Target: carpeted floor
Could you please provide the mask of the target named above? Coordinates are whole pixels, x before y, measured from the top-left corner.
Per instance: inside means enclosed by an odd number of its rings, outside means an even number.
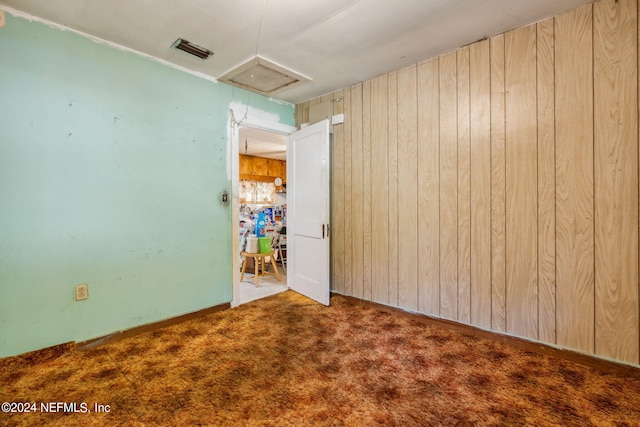
[[[640,380],[636,377],[620,377],[555,358],[526,352],[506,344],[468,336],[426,324],[412,317],[352,303],[337,295],[328,309],[290,291],[278,295],[169,327],[82,351],[71,352],[53,360],[35,362],[19,357],[0,360],[0,400],[38,403],[38,413],[0,414],[0,426],[113,426],[376,426],[640,426]],[[42,413],[39,402],[76,402],[76,412]],[[110,412],[95,413],[97,403]]]

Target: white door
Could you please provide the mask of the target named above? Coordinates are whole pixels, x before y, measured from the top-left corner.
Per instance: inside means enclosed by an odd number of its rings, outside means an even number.
[[[329,273],[329,230],[330,207],[329,202],[329,169],[330,165],[329,138],[329,120],[324,120],[294,133],[289,136],[287,152],[287,281],[290,288],[325,305],[329,305],[330,294]]]

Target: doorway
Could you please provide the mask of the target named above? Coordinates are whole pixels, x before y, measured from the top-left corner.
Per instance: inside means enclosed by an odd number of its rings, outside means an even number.
[[[260,227],[263,238],[270,242],[275,254],[273,263],[270,256],[266,260],[268,274],[259,274],[256,282],[256,258],[246,257],[245,275],[241,273],[239,288],[239,303],[242,304],[276,294],[287,290],[286,265],[286,229],[287,183],[286,168],[288,135],[242,125],[239,129],[239,231],[240,251],[254,252],[257,247],[257,220],[260,215],[264,220],[264,227]],[[251,251],[252,242],[256,247]],[[278,275],[273,274],[277,267]]]
[[[242,205],[240,201],[240,155],[257,154],[282,157],[286,160],[286,143],[288,135],[296,131],[295,127],[286,125],[263,118],[256,114],[246,114],[241,124],[236,123],[233,117],[242,117],[245,112],[245,107],[240,106],[236,112],[234,107],[229,122],[229,173],[231,180],[232,195],[231,200],[232,254],[233,281],[231,306],[237,306],[254,299],[261,298],[280,292],[287,289],[286,276],[279,282],[269,280],[269,282],[275,282],[273,286],[261,286],[255,287],[252,274],[245,275],[243,282],[240,281],[241,260],[240,253],[240,218]],[[270,146],[264,140],[284,141],[284,147]],[[281,203],[285,196],[282,192],[278,192],[276,201]],[[258,284],[263,283],[261,277]]]
[[[250,115],[245,115],[243,120],[235,121],[236,113],[232,108],[229,119],[229,153],[228,170],[232,185],[232,269],[233,281],[231,307],[242,304],[240,292],[240,264],[241,256],[240,247],[239,218],[240,210],[239,187],[240,178],[239,169],[240,128],[245,127],[269,131],[287,136],[286,169],[290,179],[287,188],[287,241],[288,253],[286,289],[290,288],[324,305],[329,305],[330,289],[329,269],[330,247],[330,187],[329,183],[330,169],[330,127],[328,118],[297,131],[291,126],[270,122],[249,120]]]

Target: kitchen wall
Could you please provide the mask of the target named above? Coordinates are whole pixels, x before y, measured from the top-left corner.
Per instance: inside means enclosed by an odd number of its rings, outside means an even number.
[[[252,112],[261,112],[284,124],[293,125],[293,107],[228,86],[207,81],[131,53],[100,44],[75,34],[7,14],[6,26],[0,29],[0,278],[0,358],[69,341],[81,341],[228,302],[232,299],[231,234],[236,222],[218,196],[224,191],[231,192],[228,140],[228,106],[250,103]],[[74,301],[75,284],[88,283],[89,300]]]
[[[639,364],[638,203],[638,0],[602,0],[538,23],[495,36],[422,63],[392,72],[296,107],[297,124],[307,121],[310,104],[333,99],[335,113],[345,113],[345,123],[334,127],[332,180],[332,288],[336,292],[633,364]]]

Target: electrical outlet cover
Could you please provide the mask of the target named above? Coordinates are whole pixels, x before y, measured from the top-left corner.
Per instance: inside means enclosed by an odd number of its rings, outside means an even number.
[[[75,297],[76,301],[83,300],[88,298],[88,284],[84,283],[76,286],[75,291]]]

